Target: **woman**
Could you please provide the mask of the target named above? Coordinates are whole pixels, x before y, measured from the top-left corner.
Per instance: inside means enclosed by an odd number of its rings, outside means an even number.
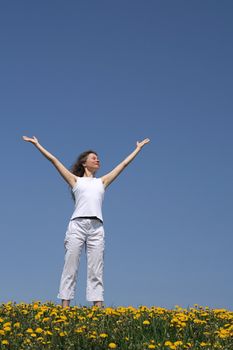
[[[87,300],[93,302],[94,306],[102,307],[104,298],[103,295],[104,290],[103,285],[104,249],[104,232],[102,212],[102,204],[105,190],[112,182],[135,157],[140,151],[144,145],[150,141],[148,138],[136,143],[136,149],[126,158],[110,172],[100,178],[96,178],[95,175],[100,166],[99,158],[97,153],[91,150],[84,152],[80,155],[70,171],[54,156],[50,153],[41,145],[36,137],[31,138],[23,136],[24,140],[35,145],[38,150],[52,163],[71,188],[72,194],[75,201],[75,208],[68,225],[65,237],[65,261],[60,283],[58,298],[62,299],[62,307],[70,306],[70,300],[74,298],[77,274],[82,249],[85,244],[87,256],[87,285],[86,294]]]

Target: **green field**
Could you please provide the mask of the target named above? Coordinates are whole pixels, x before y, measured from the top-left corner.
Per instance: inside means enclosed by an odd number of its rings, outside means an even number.
[[[150,308],[143,306],[136,308],[130,306],[113,308],[81,307],[76,306],[62,309],[59,304],[35,302],[29,304],[23,303],[18,304],[10,302],[0,305],[0,348],[12,350],[31,349],[36,350],[49,349],[76,350],[130,349],[134,350],[155,349],[167,350],[172,349],[200,349],[211,350],[216,349],[233,350],[233,312],[223,309],[213,309],[196,305],[188,309],[184,309],[178,306],[171,310],[155,306]]]

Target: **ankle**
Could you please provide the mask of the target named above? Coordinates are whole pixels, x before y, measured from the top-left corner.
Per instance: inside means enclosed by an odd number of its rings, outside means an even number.
[[[70,300],[64,300],[63,298],[62,303],[62,307],[69,307],[70,303]]]

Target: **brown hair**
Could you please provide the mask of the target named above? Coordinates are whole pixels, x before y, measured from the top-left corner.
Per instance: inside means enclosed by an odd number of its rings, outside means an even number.
[[[85,170],[83,164],[84,163],[86,162],[87,158],[90,153],[94,153],[96,156],[97,154],[96,152],[92,150],[88,150],[80,154],[76,161],[72,166],[70,170],[74,175],[81,177],[83,177]]]
[[[85,170],[83,163],[85,163],[89,154],[92,153],[93,153],[98,156],[98,155],[95,151],[91,150],[87,150],[79,155],[76,161],[69,170],[75,175],[81,177],[83,177]],[[71,194],[74,201],[75,199],[74,195],[71,189]]]

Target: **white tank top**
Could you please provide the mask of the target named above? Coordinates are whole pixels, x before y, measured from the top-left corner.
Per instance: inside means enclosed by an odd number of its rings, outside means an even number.
[[[71,220],[77,217],[94,216],[98,218],[103,222],[102,211],[102,204],[104,196],[105,189],[101,178],[89,177],[78,177],[75,185],[72,189],[75,199],[75,208],[73,213],[71,217]]]

